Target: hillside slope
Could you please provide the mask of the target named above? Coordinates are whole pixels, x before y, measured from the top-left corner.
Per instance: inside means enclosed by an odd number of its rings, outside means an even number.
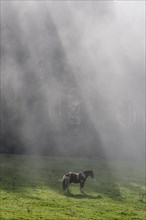
[[[1,220],[17,220],[21,219],[26,220],[36,219],[61,220],[85,220],[89,219],[98,220],[107,220],[112,219],[119,220],[123,219],[124,220],[143,220],[146,214],[145,210],[146,204],[145,195],[144,164],[130,161],[111,161],[107,162],[103,160],[93,160],[69,158],[56,158],[32,156],[8,156],[1,155],[1,175],[0,180],[1,206]],[[95,179],[88,178],[85,185],[84,191],[86,194],[81,196],[78,184],[72,184],[71,189],[71,194],[67,196],[62,193],[62,176],[69,171],[74,171],[76,172],[86,170],[91,169],[94,171]]]

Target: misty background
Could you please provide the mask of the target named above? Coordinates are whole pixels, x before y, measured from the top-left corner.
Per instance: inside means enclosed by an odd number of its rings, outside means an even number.
[[[145,36],[145,1],[44,1],[1,1],[1,138],[0,153],[24,153],[43,154],[51,156],[70,156],[94,158],[125,159],[145,159]]]

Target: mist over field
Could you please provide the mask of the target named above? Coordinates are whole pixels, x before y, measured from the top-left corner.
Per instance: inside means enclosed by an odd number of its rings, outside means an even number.
[[[67,156],[116,159],[120,158],[137,159],[145,159],[145,37],[145,1],[46,1],[1,1],[1,114],[1,140],[0,153],[22,153],[45,154],[52,156]]]

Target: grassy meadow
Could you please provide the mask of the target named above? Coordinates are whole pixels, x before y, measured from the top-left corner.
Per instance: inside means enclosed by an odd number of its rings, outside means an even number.
[[[146,219],[146,208],[145,185],[145,168],[144,163],[133,161],[110,161],[86,159],[68,158],[53,158],[45,156],[0,155],[1,166],[0,185],[0,220],[28,220],[32,219],[37,220],[41,219],[44,220],[142,220]],[[79,184],[71,184],[71,194],[67,196],[62,193],[62,176],[69,171],[81,171],[88,170],[93,169],[95,177],[93,181],[90,177],[86,180],[84,191],[86,194],[82,195],[79,190]]]

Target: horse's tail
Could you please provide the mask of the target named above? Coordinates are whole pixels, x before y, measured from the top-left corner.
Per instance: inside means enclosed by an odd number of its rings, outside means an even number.
[[[63,178],[63,189],[64,193],[66,190],[68,192],[69,191],[69,187],[70,175],[64,175]]]
[[[66,189],[66,176],[64,174],[63,179],[63,191],[67,190]]]

